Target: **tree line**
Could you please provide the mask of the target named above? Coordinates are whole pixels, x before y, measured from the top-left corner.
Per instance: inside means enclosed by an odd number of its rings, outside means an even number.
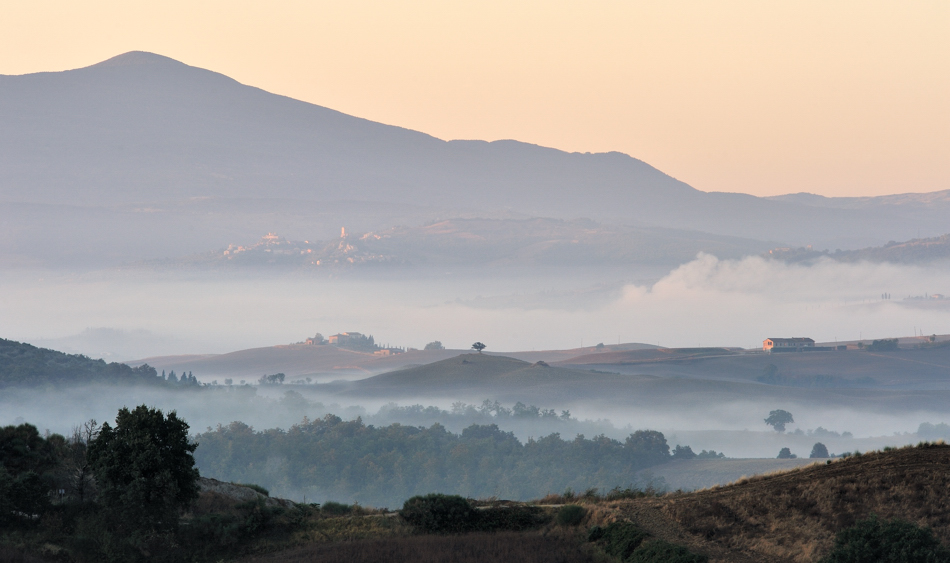
[[[662,433],[649,430],[634,431],[623,442],[600,435],[589,439],[582,435],[566,440],[556,433],[523,442],[494,424],[469,426],[457,435],[438,423],[426,428],[396,424],[380,427],[365,424],[360,418],[348,422],[332,414],[316,420],[305,419],[287,430],[271,429],[260,431],[238,421],[195,436],[198,447],[194,459],[203,473],[228,481],[257,483],[279,495],[320,500],[334,499],[376,506],[396,506],[410,496],[441,491],[476,498],[496,497],[517,500],[539,498],[550,492],[636,486],[643,470],[672,460],[671,449]]]

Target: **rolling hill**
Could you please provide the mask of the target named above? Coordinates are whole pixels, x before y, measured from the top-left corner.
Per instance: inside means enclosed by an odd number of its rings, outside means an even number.
[[[533,364],[508,357],[473,354],[463,354],[453,358],[347,382],[336,382],[317,386],[314,392],[332,393],[358,401],[385,397],[393,400],[468,401],[478,403],[487,398],[508,403],[519,401],[550,404],[574,408],[595,404],[600,412],[634,409],[673,413],[691,409],[702,411],[713,405],[721,406],[734,404],[795,405],[808,409],[845,407],[868,412],[893,413],[914,411],[942,412],[950,394],[945,385],[930,384],[926,389],[890,388],[881,385],[799,386],[767,384],[750,377],[745,380],[723,373],[736,366],[729,364],[712,364],[716,370],[704,371],[700,360],[654,364],[636,364],[628,369],[618,363],[561,367],[541,362]],[[769,362],[769,355],[734,356],[754,358],[749,362]],[[657,365],[683,372],[677,373],[655,369]],[[838,368],[847,367],[847,353],[841,353],[843,364]],[[868,355],[866,359],[872,363],[875,359]]]

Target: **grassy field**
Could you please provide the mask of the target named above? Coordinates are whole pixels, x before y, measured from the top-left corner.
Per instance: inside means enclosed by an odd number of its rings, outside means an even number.
[[[504,532],[500,533],[477,533],[455,536],[443,536],[425,535],[324,544],[314,544],[272,554],[244,558],[240,563],[374,563],[378,562],[405,563],[474,563],[515,561],[525,563],[593,563],[602,559],[597,556],[572,534],[556,533],[525,533]]]

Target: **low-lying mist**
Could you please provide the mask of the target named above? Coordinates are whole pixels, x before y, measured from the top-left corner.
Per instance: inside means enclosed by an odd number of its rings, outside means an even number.
[[[950,293],[950,268],[823,261],[807,267],[754,257],[731,261],[700,254],[696,259],[665,274],[649,268],[571,269],[532,274],[493,270],[421,270],[393,275],[363,270],[327,276],[205,274],[124,270],[68,275],[46,272],[6,272],[0,280],[6,298],[0,303],[0,333],[9,338],[99,357],[130,359],[169,354],[214,353],[300,341],[316,332],[358,331],[375,336],[377,342],[419,348],[435,339],[452,348],[466,349],[475,339],[486,343],[491,351],[563,349],[605,342],[641,342],[674,347],[715,346],[756,347],[768,336],[809,336],[818,341],[851,340],[950,332],[949,300],[929,298],[935,294]]]
[[[73,427],[87,420],[112,421],[119,408],[146,404],[166,411],[175,410],[197,434],[238,420],[259,430],[279,428],[286,430],[305,419],[319,419],[331,413],[349,421],[360,417],[364,423],[379,426],[395,424],[423,427],[439,424],[455,434],[473,424],[495,424],[524,441],[557,433],[564,439],[602,435],[621,441],[636,430],[659,430],[665,434],[670,445],[690,445],[696,452],[713,449],[730,457],[775,457],[781,447],[791,447],[793,452],[806,457],[815,441],[821,441],[834,453],[901,445],[935,437],[915,435],[921,423],[950,422],[950,414],[929,412],[910,412],[900,415],[882,415],[877,412],[820,409],[796,404],[766,405],[738,402],[701,408],[603,411],[592,404],[531,405],[503,404],[490,400],[469,403],[421,404],[382,402],[346,402],[332,396],[322,396],[307,386],[273,385],[265,386],[221,386],[179,390],[129,386],[92,386],[63,389],[5,389],[0,398],[0,426],[27,422],[54,433],[69,434]],[[786,408],[796,419],[782,434],[763,423],[771,408]]]

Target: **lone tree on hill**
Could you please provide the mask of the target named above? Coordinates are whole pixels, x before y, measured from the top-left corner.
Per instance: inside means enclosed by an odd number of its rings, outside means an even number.
[[[484,344],[480,342],[476,342],[470,347],[475,350],[480,354],[481,354],[482,350],[488,347]]]
[[[793,416],[790,412],[779,409],[771,411],[768,418],[764,419],[765,423],[773,427],[777,432],[784,432],[786,428],[786,424],[794,422]]]
[[[166,416],[160,410],[141,405],[132,410],[125,408],[119,410],[114,428],[107,423],[103,424],[98,435],[89,443],[88,458],[93,470],[100,495],[99,499],[115,524],[133,530],[171,531],[177,529],[179,512],[197,499],[199,494],[199,474],[192,454],[198,446],[188,440],[189,425],[173,411]]]

